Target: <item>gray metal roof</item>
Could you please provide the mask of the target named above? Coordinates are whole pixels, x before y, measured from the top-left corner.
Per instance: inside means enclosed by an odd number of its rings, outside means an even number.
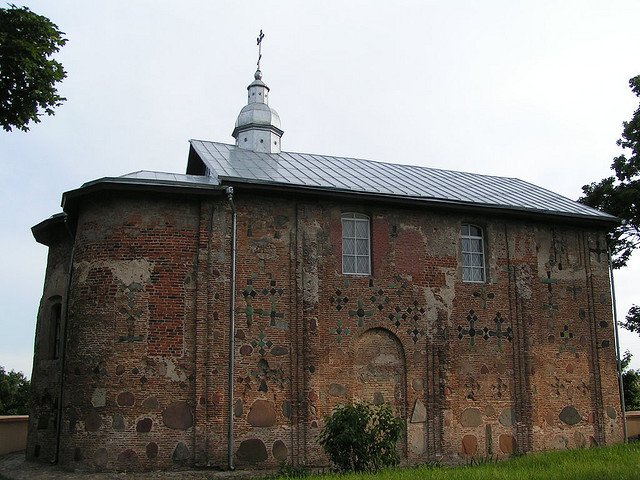
[[[222,143],[197,140],[190,140],[192,147],[209,170],[211,176],[221,183],[226,181],[291,186],[427,200],[435,200],[446,203],[465,204],[568,216],[588,217],[604,220],[615,221],[615,217],[586,206],[548,190],[516,178],[501,177],[415,166],[394,164],[344,157],[284,152],[277,154],[258,153]]]

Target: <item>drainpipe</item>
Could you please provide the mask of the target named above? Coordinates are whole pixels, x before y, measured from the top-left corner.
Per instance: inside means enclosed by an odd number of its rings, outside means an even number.
[[[232,210],[231,252],[231,267],[229,319],[230,317],[229,338],[229,358],[228,379],[229,397],[228,411],[229,415],[228,440],[228,466],[231,471],[235,469],[233,461],[234,439],[234,414],[233,410],[234,404],[234,373],[235,351],[235,307],[236,285],[236,250],[237,214],[233,198],[234,191],[232,187],[226,187],[227,198]]]
[[[64,369],[66,354],[67,328],[68,322],[68,312],[71,284],[72,280],[73,262],[75,250],[75,239],[69,223],[68,216],[64,216],[64,224],[72,242],[72,248],[69,262],[67,283],[64,304],[64,322],[62,326],[62,334],[60,340],[60,373],[58,404],[56,420],[56,442],[54,456],[51,462],[53,464],[57,464],[59,460],[59,454],[60,450],[63,406],[64,382]]]
[[[608,253],[608,260],[611,289],[613,309],[614,325],[614,336],[616,348],[617,371],[618,375],[619,392],[622,412],[624,443],[628,443],[627,434],[628,434],[627,429],[626,416],[625,412],[626,408],[624,396],[623,382],[620,349],[618,331],[617,312],[614,279],[611,258],[611,252],[609,248]]]

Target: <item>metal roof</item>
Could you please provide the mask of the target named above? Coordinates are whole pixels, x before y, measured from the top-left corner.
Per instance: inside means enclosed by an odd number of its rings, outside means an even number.
[[[210,141],[190,140],[192,147],[208,169],[211,177],[216,178],[219,183],[227,181],[245,183],[256,183],[283,186],[295,186],[316,189],[390,196],[411,199],[436,200],[445,203],[465,204],[567,216],[582,217],[615,222],[616,218],[545,189],[516,178],[493,176],[408,165],[402,165],[344,157],[284,152],[277,154],[258,153],[231,145]]]

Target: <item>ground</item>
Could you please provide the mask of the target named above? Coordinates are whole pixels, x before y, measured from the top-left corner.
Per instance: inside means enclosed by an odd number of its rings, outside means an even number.
[[[69,471],[57,466],[53,466],[32,462],[26,462],[24,451],[0,456],[0,480],[102,480],[125,479],[129,480],[156,479],[173,479],[206,480],[212,479],[221,480],[242,480],[255,478],[261,476],[261,472],[242,470],[233,472],[223,471],[184,470],[169,472],[123,473],[81,473]],[[274,472],[265,471],[262,476],[272,475]]]

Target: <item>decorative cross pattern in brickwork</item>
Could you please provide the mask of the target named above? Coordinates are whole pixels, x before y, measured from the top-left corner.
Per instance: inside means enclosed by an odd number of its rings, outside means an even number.
[[[502,352],[502,339],[505,338],[510,342],[512,341],[513,337],[512,327],[510,325],[504,330],[502,330],[502,326],[504,322],[500,312],[497,312],[494,319],[495,325],[495,330],[491,330],[487,327],[483,327],[483,338],[488,341],[490,338],[495,337],[497,341],[497,350]]]
[[[505,321],[500,312],[497,312],[494,318],[495,330],[488,327],[481,328],[477,326],[478,318],[474,310],[470,310],[466,317],[469,327],[467,328],[460,325],[457,327],[458,333],[458,338],[462,339],[469,336],[469,345],[473,348],[476,344],[475,337],[483,338],[486,342],[492,338],[496,338],[496,351],[502,351],[503,345],[502,340],[507,339],[510,343],[513,339],[513,331],[511,325],[503,328]]]
[[[498,398],[502,398],[503,393],[506,391],[507,387],[508,386],[504,383],[500,377],[498,377],[496,383],[492,384],[492,388],[494,395]]]
[[[357,319],[357,323],[358,327],[362,327],[364,324],[364,318],[373,316],[373,312],[369,310],[364,310],[363,303],[361,299],[357,299],[357,310],[349,310],[348,314],[350,317],[354,317]]]
[[[582,292],[582,288],[577,286],[575,280],[572,285],[572,286],[566,288],[567,293],[571,294],[573,300],[576,300],[578,295]]]
[[[607,249],[603,248],[600,247],[600,242],[598,239],[596,242],[596,247],[594,248],[589,248],[590,253],[595,253],[597,256],[597,260],[600,264],[601,260],[601,256],[602,254],[606,254],[608,253]]]
[[[567,388],[557,375],[554,375],[554,382],[550,384],[551,388],[551,391],[557,396],[559,396],[565,393]]]
[[[473,297],[478,298],[482,301],[482,305],[483,309],[487,309],[487,302],[488,300],[492,300],[495,298],[495,294],[492,292],[488,292],[485,287],[486,286],[481,286],[480,290],[476,291],[473,293]]]
[[[540,279],[541,283],[547,285],[547,303],[542,305],[546,312],[548,317],[547,324],[548,330],[551,331],[554,329],[554,325],[555,317],[556,313],[559,309],[558,305],[554,303],[553,294],[553,285],[557,283],[556,279],[551,278],[551,272],[547,270],[547,277],[541,277]]]
[[[560,332],[560,338],[562,343],[561,344],[559,352],[568,351],[575,353],[576,349],[573,344],[574,334],[570,330],[568,324],[565,324]]]
[[[243,297],[245,300],[245,313],[247,325],[251,326],[253,322],[253,317],[256,312],[254,310],[252,301],[257,296],[258,292],[253,288],[253,279],[247,279],[246,286],[242,293]]]
[[[266,339],[266,334],[262,331],[260,331],[256,339],[251,342],[251,345],[255,348],[253,349],[257,349],[261,356],[264,356],[266,353],[273,345],[271,341]]]
[[[285,376],[283,371],[281,368],[271,369],[268,363],[265,359],[258,360],[257,369],[251,371],[250,376],[258,385],[257,391],[266,392],[269,390],[269,384],[275,383],[281,388],[285,385]]]
[[[470,375],[464,385],[467,390],[466,398],[470,400],[475,401],[478,393],[481,388],[481,386],[474,377]]]
[[[119,336],[118,341],[124,343],[138,342],[144,339],[144,335],[136,335],[135,330],[135,323],[142,314],[142,310],[136,307],[135,306],[135,302],[136,292],[142,291],[142,287],[139,283],[133,282],[125,287],[125,291],[127,298],[127,305],[121,307],[119,312],[126,317],[127,331],[126,335]]]
[[[343,337],[348,336],[350,333],[350,329],[347,327],[343,326],[342,322],[341,320],[337,320],[336,325],[336,327],[330,330],[335,336],[336,334],[336,341],[340,344],[343,338]]]
[[[379,289],[373,291],[370,300],[375,307],[378,311],[382,311],[386,305],[389,301],[389,297],[385,293],[384,289],[379,288]]]
[[[284,318],[284,313],[280,312],[277,312],[276,305],[277,299],[283,295],[284,291],[283,289],[278,287],[276,280],[271,280],[269,287],[262,290],[263,295],[269,295],[270,307],[269,314],[271,326],[277,326],[286,328],[289,326],[276,320]]]
[[[476,328],[476,323],[478,319],[474,311],[470,310],[466,318],[467,322],[469,323],[469,327],[465,328],[461,326],[458,326],[458,338],[462,340],[465,336],[469,336],[469,346],[475,346],[475,336],[480,333]]]
[[[393,310],[388,316],[388,317],[391,322],[396,328],[396,329],[400,327],[403,321],[406,317],[406,315],[404,311],[400,306],[396,306]]]
[[[396,276],[393,283],[388,286],[389,289],[393,289],[398,297],[402,297],[407,289],[409,288],[409,286],[407,282],[399,276]]]
[[[349,299],[346,295],[343,295],[343,292],[339,289],[335,290],[335,295],[331,296],[329,300],[334,306],[337,311],[341,311],[348,303]]]
[[[411,307],[407,307],[406,312],[410,325],[410,327],[407,332],[415,343],[417,343],[418,339],[425,334],[424,330],[421,326],[424,315],[426,311],[423,307],[422,308],[416,299]]]

